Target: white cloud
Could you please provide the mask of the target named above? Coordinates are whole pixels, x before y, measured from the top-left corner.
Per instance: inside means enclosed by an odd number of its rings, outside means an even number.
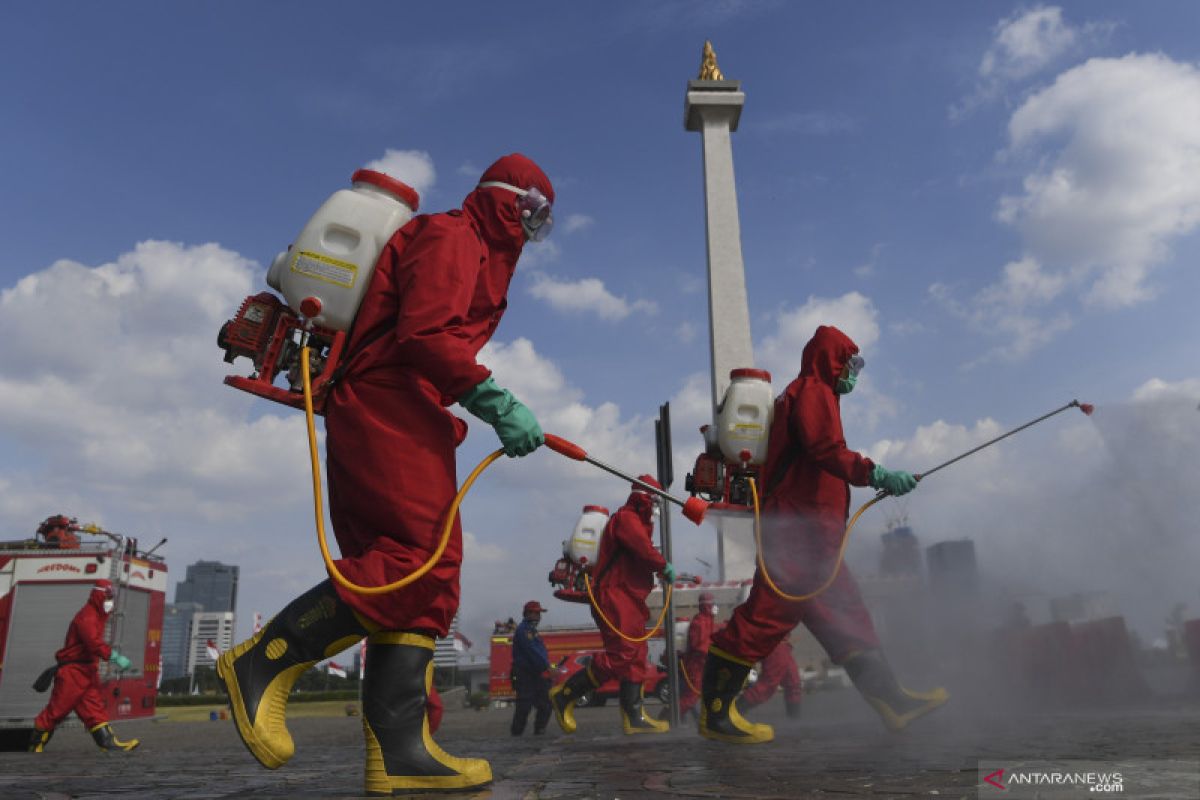
[[[805,304],[799,308],[782,310],[774,315],[776,330],[761,341],[756,349],[757,359],[760,365],[771,372],[777,381],[784,376],[789,380],[798,373],[800,366],[800,355],[804,347],[820,325],[833,325],[848,335],[865,354],[879,339],[878,312],[871,300],[855,290],[836,298],[822,298],[810,296]]]
[[[588,215],[582,214],[571,214],[566,217],[563,225],[565,233],[569,234],[584,230],[590,227],[594,224],[594,218]]]
[[[983,78],[1022,79],[1034,74],[1071,49],[1078,41],[1078,31],[1064,22],[1061,7],[1038,7],[1031,10],[1017,12],[997,24],[994,41],[981,60],[979,73]]]
[[[579,312],[595,314],[603,319],[614,321],[622,320],[634,313],[656,314],[658,309],[656,302],[640,299],[631,302],[608,291],[603,282],[596,278],[584,278],[574,281],[561,281],[545,273],[534,271],[532,275],[533,281],[529,291],[534,297],[544,300],[556,310],[562,312]]]
[[[418,150],[397,150],[388,148],[382,158],[369,162],[365,167],[391,176],[413,187],[423,199],[436,183],[436,172],[432,158],[427,152]]]
[[[1103,307],[1126,306],[1149,298],[1153,291],[1144,283],[1153,267],[1168,257],[1172,240],[1195,229],[1200,221],[1200,183],[1193,178],[1200,173],[1200,71],[1193,65],[1176,62],[1162,55],[1131,55],[1118,59],[1093,59],[1060,75],[1053,85],[1032,96],[1015,112],[1009,124],[1010,157],[1026,156],[1038,166],[1024,179],[1023,194],[1001,197],[997,218],[1015,227],[1024,239],[1026,252],[1043,264],[1055,264],[1071,270],[1072,279],[1086,285],[1086,301]]]
[[[978,71],[978,80],[972,92],[949,109],[950,119],[956,120],[1003,95],[1012,86],[1035,76],[1066,57],[1103,40],[1115,27],[1107,22],[1090,22],[1080,26],[1072,26],[1064,20],[1062,9],[1056,6],[1038,6],[1031,9],[1020,10],[995,24],[993,40],[981,59]]]

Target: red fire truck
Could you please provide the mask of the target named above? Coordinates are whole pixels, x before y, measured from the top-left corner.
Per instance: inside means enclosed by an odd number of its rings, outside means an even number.
[[[598,629],[593,626],[539,627],[539,632],[547,648],[551,667],[555,670],[553,681],[556,685],[566,680],[575,672],[586,667],[591,653],[603,649],[603,643]],[[498,628],[491,637],[489,690],[492,700],[510,700],[516,697],[511,681],[513,632]],[[644,694],[648,697],[667,698],[667,673],[656,664],[647,664]],[[583,697],[579,705],[603,706],[608,699],[618,697],[620,684],[616,681],[608,681]],[[661,632],[650,640],[652,653],[655,649],[654,642],[662,643]]]
[[[108,702],[110,719],[115,720],[154,716],[160,665],[162,628],[167,582],[167,566],[161,558],[139,551],[137,540],[64,518],[60,518],[71,535],[0,542],[0,730],[32,727],[34,718],[48,702],[49,693],[37,693],[31,686],[42,671],[54,664],[54,653],[62,647],[70,621],[84,604],[96,579],[109,578],[116,590],[115,607],[105,631],[106,641],[132,661],[132,669],[120,674],[108,661],[100,664],[103,693]]]

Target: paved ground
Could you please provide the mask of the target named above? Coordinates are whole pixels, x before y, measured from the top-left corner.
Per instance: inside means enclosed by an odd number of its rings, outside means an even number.
[[[580,732],[571,738],[560,735],[552,722],[548,736],[513,739],[507,735],[508,710],[449,712],[438,741],[453,754],[487,757],[497,778],[491,789],[455,797],[534,800],[589,798],[789,798],[976,797],[979,760],[1016,764],[1033,759],[1085,759],[1111,765],[1153,762],[1160,784],[1127,782],[1123,797],[1200,798],[1200,703],[1164,702],[1107,712],[1038,714],[988,706],[988,701],[954,703],[903,736],[887,735],[852,690],[818,693],[806,699],[804,720],[784,719],[781,702],[752,716],[776,725],[777,741],[763,746],[732,747],[700,740],[690,726],[666,736],[622,737],[615,707],[579,710]],[[278,772],[264,770],[245,752],[230,722],[141,722],[120,724],[118,733],[143,739],[141,749],[121,757],[98,751],[80,727],[59,730],[46,754],[0,753],[0,799],[17,800],[28,798],[334,798],[359,796],[362,785],[361,727],[358,718],[296,719],[290,724],[297,742],[297,757]],[[985,786],[978,796],[1014,797]]]

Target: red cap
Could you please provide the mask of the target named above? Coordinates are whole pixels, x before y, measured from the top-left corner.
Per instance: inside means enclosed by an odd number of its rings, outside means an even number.
[[[366,169],[359,169],[353,174],[351,179],[352,183],[363,182],[379,187],[394,195],[408,206],[414,213],[418,210],[419,202],[419,194],[410,186],[388,175],[377,171]]]
[[[111,581],[104,579],[98,579],[94,585],[92,591],[99,591],[104,593],[106,597],[113,597],[113,590]]]
[[[663,488],[659,481],[649,474],[643,474],[638,476],[638,480],[656,488],[661,491]],[[635,483],[636,484],[631,484],[632,490],[646,492],[645,488]]]
[[[523,611],[524,615],[531,612],[539,612],[539,613],[548,611],[548,609],[542,607],[538,601],[532,600],[524,604]]]
[[[715,601],[715,596],[711,592],[702,592],[699,596],[699,603],[704,604],[713,604]]]
[[[745,378],[752,378],[764,380],[769,383],[771,380],[771,375],[769,371],[752,368],[739,368],[731,370],[730,375],[730,379]]]
[[[597,505],[587,505],[583,507],[583,513],[596,512],[606,515],[606,516],[611,514],[607,508]]]

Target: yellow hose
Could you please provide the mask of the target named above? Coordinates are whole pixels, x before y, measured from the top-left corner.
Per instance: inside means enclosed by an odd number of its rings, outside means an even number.
[[[479,475],[504,453],[502,449],[496,450],[479,463],[462,485],[449,508],[437,548],[430,558],[418,569],[406,576],[386,585],[370,587],[357,585],[341,574],[331,557],[325,536],[322,491],[315,427],[309,361],[309,349],[306,345],[301,351],[301,367],[313,484],[314,507],[318,542],[327,571],[333,580],[347,590],[364,595],[376,595],[395,591],[416,581],[428,572],[440,559],[448,544],[454,522],[461,502]]]
[[[590,603],[607,627],[623,639],[633,643],[640,643],[649,640],[661,627],[671,600],[673,584],[667,583],[663,607],[654,628],[643,636],[635,638],[625,634],[614,625],[604,613],[594,597],[590,580],[588,575],[584,572],[584,579]]]
[[[683,659],[680,659],[679,666],[679,670],[682,675],[687,685],[692,692],[697,695],[701,695],[701,691],[695,686],[690,677]]]
[[[878,496],[867,502],[851,517],[843,535],[836,562],[833,571],[827,580],[813,592],[802,595],[791,595],[784,592],[774,583],[767,569],[763,553],[759,499],[754,478],[748,478],[754,505],[754,530],[757,553],[757,563],[767,585],[776,595],[785,600],[793,602],[800,602],[811,599],[828,589],[837,576],[842,564],[850,533],[860,516],[869,508],[881,500],[883,496]]]

